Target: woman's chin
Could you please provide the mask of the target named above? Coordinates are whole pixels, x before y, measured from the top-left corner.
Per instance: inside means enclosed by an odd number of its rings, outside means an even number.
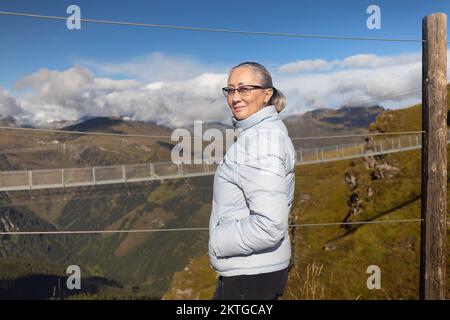
[[[248,117],[248,115],[246,111],[245,110],[242,110],[238,111],[233,111],[233,113],[234,117],[238,120],[242,120]]]

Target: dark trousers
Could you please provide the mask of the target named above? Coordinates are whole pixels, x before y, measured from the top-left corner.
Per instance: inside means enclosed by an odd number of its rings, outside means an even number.
[[[217,287],[212,300],[275,300],[283,294],[287,281],[289,268],[287,268],[282,270],[273,272],[251,275],[243,275],[227,277],[219,276]]]

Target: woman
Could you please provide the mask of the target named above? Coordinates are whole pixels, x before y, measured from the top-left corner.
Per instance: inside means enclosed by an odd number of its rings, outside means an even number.
[[[276,299],[283,294],[287,279],[291,253],[291,249],[288,228],[288,217],[293,199],[295,184],[295,152],[287,130],[278,114],[285,106],[285,99],[283,94],[273,87],[271,75],[262,65],[254,62],[244,62],[232,68],[228,78],[228,84],[223,91],[233,115],[232,122],[238,133],[237,140],[227,151],[223,161],[218,167],[214,179],[213,201],[209,227],[209,254],[212,267],[219,275],[217,286],[213,299]]]

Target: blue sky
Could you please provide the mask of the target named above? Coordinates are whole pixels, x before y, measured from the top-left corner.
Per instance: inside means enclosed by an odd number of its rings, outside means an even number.
[[[381,55],[420,49],[420,44],[321,40],[221,34],[202,32],[152,29],[90,24],[84,23],[81,30],[66,30],[64,21],[48,21],[31,18],[0,16],[0,36],[2,40],[0,55],[0,84],[9,87],[18,77],[32,72],[39,68],[45,68],[61,70],[69,67],[79,60],[118,62],[155,52],[188,56],[205,63],[232,65],[243,60],[255,60],[270,65],[278,65],[296,60],[317,58],[330,59],[342,58],[357,53],[372,53]],[[260,31],[400,38],[421,38],[421,18],[432,12],[449,12],[450,1],[435,0],[411,1],[400,0],[378,1],[353,0],[333,1],[316,0],[298,1],[281,1],[247,0],[207,1],[203,0],[181,1],[166,0],[162,1],[72,1],[49,0],[31,1],[0,1],[0,10],[38,13],[49,15],[67,16],[66,9],[69,4],[80,5],[82,18],[90,18],[218,28],[225,28]],[[366,8],[371,4],[377,4],[381,7],[382,30],[369,30],[366,26]]]
[[[67,87],[61,88],[62,78],[73,77],[97,83],[98,77],[116,81],[127,79],[145,84],[172,81],[223,82],[223,78],[205,75],[209,73],[224,75],[230,67],[242,61],[251,60],[265,64],[274,74],[274,79],[286,83],[291,97],[292,112],[305,111],[322,105],[327,106],[376,97],[387,91],[378,85],[386,81],[388,72],[394,72],[398,77],[408,75],[408,65],[403,70],[375,69],[388,65],[392,68],[396,61],[412,60],[407,55],[416,55],[413,60],[420,58],[421,43],[306,39],[155,29],[127,26],[117,26],[82,23],[82,30],[68,30],[64,21],[48,20],[0,15],[0,88],[9,104],[15,98],[15,110],[39,104],[61,116],[65,112],[55,111],[58,107],[70,108],[44,93],[45,89],[38,81],[49,81],[65,94]],[[328,35],[421,39],[422,18],[430,13],[450,11],[450,1],[437,0],[419,1],[396,0],[382,1],[350,0],[334,1],[317,0],[291,1],[237,0],[219,1],[193,0],[189,1],[159,0],[100,1],[30,0],[10,1],[0,0],[0,11],[11,11],[60,16],[67,16],[66,7],[76,3],[81,9],[81,17],[86,18],[184,26],[260,31]],[[352,82],[357,83],[368,74],[349,67],[345,59],[350,57],[369,62],[378,75],[373,87],[355,88],[350,95],[324,99],[326,94],[332,96],[331,82],[354,77]],[[277,72],[279,67],[301,61],[308,66],[323,65],[308,69],[308,80],[298,73],[295,79]],[[369,30],[366,25],[367,15],[366,10],[371,3],[381,7],[381,30]],[[298,87],[306,83],[322,83],[321,74],[328,71],[328,90],[312,88],[297,92],[288,85],[295,82]],[[96,92],[86,90],[77,93],[87,96],[98,96],[99,92],[111,90],[111,86],[103,82]],[[16,82],[22,88],[36,93],[32,101],[25,101],[23,92],[17,92]],[[117,82],[112,87],[129,90],[137,84]],[[345,65],[347,74],[340,74],[334,67]],[[398,90],[404,90],[409,85],[397,83]],[[35,73],[44,68],[48,73]],[[73,71],[74,65],[83,67]],[[417,71],[412,78],[417,82]],[[81,115],[76,111],[74,117]]]

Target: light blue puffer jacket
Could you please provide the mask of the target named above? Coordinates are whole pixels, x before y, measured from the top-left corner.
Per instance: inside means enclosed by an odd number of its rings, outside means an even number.
[[[287,131],[274,106],[267,106],[243,120],[232,118],[234,127],[240,132],[236,141],[228,150],[223,161],[218,167],[214,177],[213,201],[209,227],[209,252],[211,264],[214,270],[222,276],[248,275],[278,271],[288,267],[291,255],[291,249],[288,228],[288,217],[293,201],[295,185],[295,151]]]

